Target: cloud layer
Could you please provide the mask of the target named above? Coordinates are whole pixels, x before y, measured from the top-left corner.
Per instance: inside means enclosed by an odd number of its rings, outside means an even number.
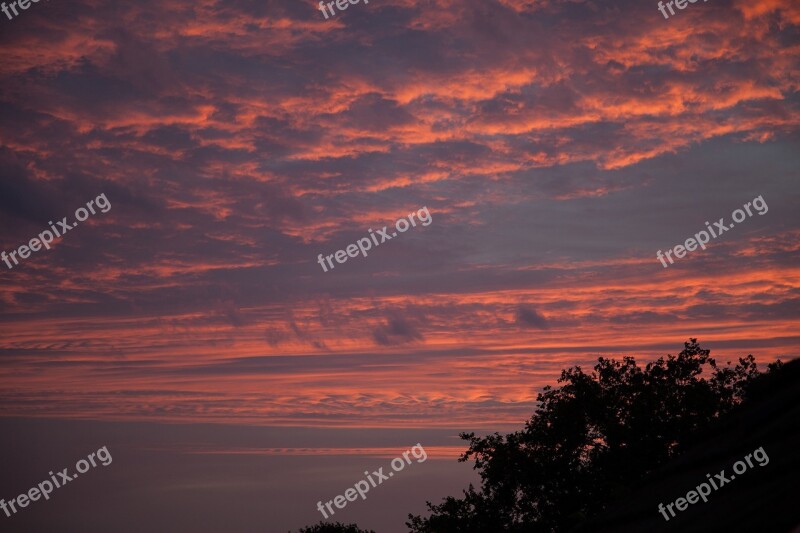
[[[800,297],[798,189],[798,68],[800,5],[790,0],[699,3],[665,21],[653,3],[540,0],[479,2],[384,0],[356,5],[326,21],[312,2],[190,2],[39,4],[3,26],[0,72],[0,247],[12,250],[102,192],[114,208],[12,270],[2,268],[0,306],[0,405],[6,415],[141,420],[234,421],[258,425],[467,427],[478,424],[516,425],[531,413],[536,393],[569,364],[589,364],[598,355],[633,355],[649,358],[675,351],[692,335],[725,359],[751,352],[762,359],[800,355]],[[324,274],[316,262],[318,253],[331,253],[425,205],[436,220]],[[654,254],[672,247],[761,194],[770,212],[752,219],[665,270]]]

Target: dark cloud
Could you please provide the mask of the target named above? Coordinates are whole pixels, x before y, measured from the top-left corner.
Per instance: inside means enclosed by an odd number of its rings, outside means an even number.
[[[382,131],[392,127],[405,125],[414,122],[414,117],[396,102],[386,99],[381,94],[371,93],[360,96],[349,108],[339,115],[345,125],[349,127],[355,127],[367,130]]]
[[[527,305],[518,305],[516,312],[516,316],[517,324],[523,327],[534,327],[540,329],[548,329],[549,325],[546,318],[532,307]]]
[[[61,210],[54,198],[54,192],[53,188],[34,179],[24,163],[15,152],[0,145],[0,167],[4,176],[0,183],[0,213],[40,224],[45,223]]]
[[[391,313],[387,318],[385,323],[378,326],[373,332],[373,338],[377,344],[385,346],[404,344],[423,340],[423,336],[418,330],[413,321],[400,315],[399,313]]]

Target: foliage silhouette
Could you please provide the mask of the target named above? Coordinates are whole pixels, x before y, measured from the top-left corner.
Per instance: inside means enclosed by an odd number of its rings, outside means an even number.
[[[616,499],[659,467],[696,441],[700,432],[722,416],[731,412],[746,396],[748,387],[759,374],[752,354],[740,359],[737,365],[721,367],[692,337],[677,356],[669,355],[640,368],[631,356],[620,360],[600,358],[589,375],[578,366],[562,371],[559,388],[546,387],[538,397],[539,406],[523,430],[504,436],[497,433],[479,438],[472,433],[462,433],[461,438],[469,442],[468,450],[458,459],[462,462],[472,460],[481,477],[480,490],[470,485],[462,498],[447,497],[440,505],[427,504],[430,517],[409,515],[407,525],[413,533],[436,533],[539,532],[564,531],[603,511],[607,503]],[[768,366],[770,373],[780,367],[780,361]]]
[[[360,530],[356,524],[350,524],[346,525],[339,522],[333,523],[326,523],[320,520],[320,523],[312,526],[305,527],[299,530],[298,533],[376,533],[372,530]]]

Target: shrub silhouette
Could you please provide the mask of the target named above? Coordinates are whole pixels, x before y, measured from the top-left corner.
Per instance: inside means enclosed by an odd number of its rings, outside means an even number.
[[[376,533],[372,530],[360,530],[356,524],[350,524],[346,525],[339,522],[333,523],[327,523],[320,521],[320,523],[312,526],[305,527],[299,530],[298,533]]]
[[[740,359],[737,365],[721,367],[692,337],[677,356],[669,355],[640,368],[632,357],[625,357],[620,361],[601,357],[589,375],[578,366],[562,371],[559,388],[546,387],[538,397],[539,406],[523,430],[503,436],[497,433],[484,437],[462,432],[461,438],[469,442],[468,450],[458,459],[462,462],[472,460],[481,477],[480,490],[470,485],[461,498],[448,497],[439,505],[427,504],[430,517],[409,515],[407,525],[413,533],[549,532],[566,530],[601,512],[609,501],[613,501],[696,440],[698,433],[742,402],[748,386],[759,374],[752,354]],[[778,369],[780,361],[768,366],[770,371]]]

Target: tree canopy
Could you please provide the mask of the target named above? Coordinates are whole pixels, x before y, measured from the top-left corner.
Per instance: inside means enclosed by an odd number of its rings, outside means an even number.
[[[668,461],[692,446],[714,422],[729,414],[746,399],[750,387],[761,374],[752,355],[741,358],[733,365],[720,366],[692,337],[677,356],[669,355],[640,367],[632,356],[619,360],[601,357],[589,374],[578,365],[562,371],[557,389],[547,385],[537,397],[539,405],[522,430],[506,435],[496,433],[482,437],[467,432],[460,435],[469,445],[458,461],[472,461],[481,478],[481,487],[469,486],[461,498],[448,497],[440,504],[427,503],[430,516],[409,515],[410,533],[479,533],[494,532],[527,533],[565,531],[602,513],[611,502],[618,500]],[[298,533],[375,533],[361,530],[355,525],[321,523]],[[778,369],[781,362],[768,365],[768,373]]]
[[[748,385],[760,374],[752,355],[742,358],[734,365],[718,366],[708,350],[701,348],[696,339],[690,339],[677,356],[670,355],[640,367],[631,356],[620,361],[601,357],[591,373],[586,373],[578,366],[562,371],[558,388],[546,387],[538,397],[539,406],[523,430],[506,435],[496,433],[484,437],[461,433],[470,446],[458,461],[472,460],[481,477],[480,489],[470,485],[461,498],[448,497],[439,505],[428,503],[429,517],[409,515],[407,525],[413,533],[549,532],[566,530],[601,512],[609,502],[618,498],[660,466],[692,444],[700,431],[731,411],[744,399]],[[779,366],[778,362],[768,366],[771,371]]]

